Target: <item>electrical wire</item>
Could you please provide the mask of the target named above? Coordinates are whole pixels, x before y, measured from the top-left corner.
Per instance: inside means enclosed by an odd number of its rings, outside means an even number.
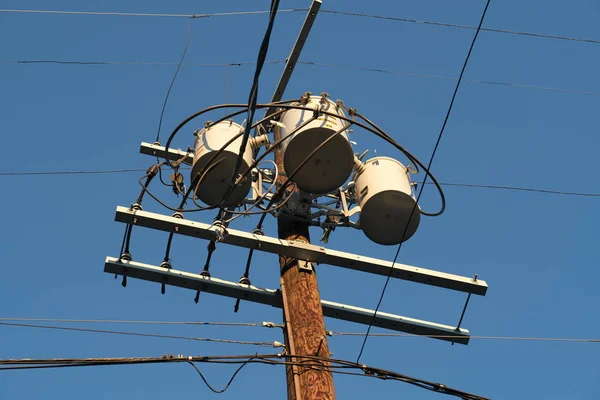
[[[465,59],[447,111],[433,150],[427,166],[427,171],[431,169],[438,148],[442,138],[454,104],[460,85],[463,76],[484,20],[491,0],[487,0],[484,8],[476,31]],[[359,362],[367,342],[369,335],[377,314],[382,302],[391,277],[392,268],[388,274],[376,307],[368,327],[357,358],[357,363]],[[409,220],[401,237],[404,237],[412,219],[416,208],[424,189],[425,185],[421,185],[416,201],[410,214]],[[398,246],[397,250],[391,265],[395,264],[402,247],[402,241]],[[423,182],[426,182],[428,175],[426,175]]]
[[[5,365],[0,370],[37,369],[73,367],[124,365],[165,363],[190,363],[241,364],[223,390],[227,389],[241,369],[248,364],[258,364],[296,366],[303,370],[298,374],[305,373],[309,371],[326,372],[404,382],[427,390],[471,400],[488,400],[483,397],[457,390],[442,384],[408,376],[396,372],[373,367],[345,360],[324,358],[317,356],[304,356],[279,353],[275,354],[236,355],[230,356],[200,356],[166,355],[162,357],[108,358],[62,359],[18,359],[0,360],[0,365]],[[196,371],[208,386],[207,380],[196,366]],[[360,370],[362,373],[351,372],[350,369]],[[209,385],[210,390],[216,390]]]
[[[254,358],[250,358],[247,362],[242,363],[235,371],[232,375],[228,382],[222,389],[218,390],[213,388],[197,366],[191,361],[187,363],[192,366],[205,384],[211,391],[217,394],[224,393],[230,386],[239,372]]]
[[[184,61],[190,43],[191,37],[191,19],[187,18],[187,32],[186,39],[183,51],[179,62],[170,83],[164,99],[161,111],[158,125],[156,138],[155,141],[158,142],[160,141],[160,135],[162,124],[163,118],[168,100],[173,86],[175,82],[181,67]]]
[[[472,26],[423,20],[419,20],[407,18],[386,16],[369,14],[348,12],[333,10],[321,9],[320,12],[325,13],[357,17],[376,19],[410,23],[415,23],[427,25],[473,30],[477,30],[479,27]],[[583,38],[571,37],[556,35],[545,34],[511,30],[490,28],[482,28],[479,30],[490,32],[526,36],[569,41],[600,44],[600,40]]]
[[[242,165],[244,154],[250,138],[251,128],[256,110],[256,106],[258,101],[258,97],[259,79],[265,62],[269,47],[271,35],[279,5],[279,0],[271,0],[271,4],[268,24],[258,52],[256,67],[249,95],[246,122],[239,149],[239,155],[236,161],[228,189],[221,200],[224,200],[232,193],[236,186],[236,179]]]
[[[0,172],[0,176],[33,176],[56,175],[84,175],[107,174],[125,173],[138,172],[144,172],[148,169],[140,168],[133,169],[114,169],[104,170],[82,171],[16,171]]]
[[[81,15],[104,16],[146,17],[161,17],[196,18],[221,17],[229,16],[252,15],[268,14],[270,10],[231,12],[216,13],[194,14],[155,13],[140,13],[118,12],[106,12],[84,11],[72,11],[50,10],[18,9],[0,9],[0,13],[17,13],[40,14],[69,15]],[[279,13],[290,13],[303,11],[307,11],[309,8],[291,8],[293,9],[278,10]]]
[[[440,186],[456,187],[489,189],[511,191],[521,191],[546,194],[550,194],[570,196],[581,197],[600,197],[600,193],[567,191],[537,188],[522,187],[505,185],[472,184],[468,183],[440,182]],[[106,174],[111,174],[139,172],[145,172],[147,169],[140,168],[138,169],[119,169],[107,170],[85,171],[33,171],[29,172],[25,171],[0,172],[0,176],[36,176],[71,175],[83,175]],[[430,182],[425,182],[425,184],[433,184]],[[420,184],[423,182],[417,182]]]
[[[457,80],[457,77],[393,70],[378,68],[326,63],[306,60],[308,61],[298,61],[297,64],[301,64],[328,68],[341,69],[346,69],[359,71],[421,77],[445,80]],[[87,61],[65,60],[0,60],[0,64],[48,64],[71,65],[149,65],[160,66],[177,65],[177,62],[132,62],[116,61],[112,62],[106,61]],[[593,91],[574,89],[569,89],[545,86],[523,84],[510,82],[470,79],[463,79],[463,82],[500,86],[531,89],[588,95],[600,95],[600,91]],[[219,63],[215,64],[205,63],[183,63],[187,66],[208,67],[219,67],[242,66],[255,64],[255,62],[233,62],[231,63]],[[272,60],[265,63],[279,64],[285,62],[285,60]]]
[[[274,342],[245,341],[213,338],[207,338],[171,335],[155,334],[135,332],[108,330],[92,329],[60,326],[13,323],[0,322],[0,325],[5,326],[42,329],[46,329],[78,332],[95,333],[119,335],[129,336],[144,337],[185,340],[218,343],[248,345],[266,347],[274,347]]]
[[[83,15],[106,16],[123,16],[140,17],[195,18],[220,17],[231,16],[268,14],[269,10],[238,12],[232,12],[205,14],[151,13],[108,12],[78,11],[43,10],[11,9],[0,9],[0,12],[7,13],[51,14],[60,15]],[[400,17],[396,17],[344,11],[327,9],[320,8],[320,12],[337,15],[401,22],[462,29],[477,30],[476,26],[437,22],[437,21],[422,20]],[[491,28],[481,28],[482,31],[515,35],[537,37],[558,40],[589,43],[600,44],[600,40],[587,38],[582,38],[530,32]],[[293,8],[291,9],[279,10],[280,13],[290,13],[306,11],[309,8]]]
[[[165,321],[143,320],[102,319],[72,319],[50,318],[4,318],[0,317],[0,321],[42,322],[69,323],[99,323],[122,324],[162,325],[183,325],[206,326],[219,326],[242,327],[263,327],[268,328],[277,327],[279,326],[271,322],[254,323],[246,322],[193,321]]]

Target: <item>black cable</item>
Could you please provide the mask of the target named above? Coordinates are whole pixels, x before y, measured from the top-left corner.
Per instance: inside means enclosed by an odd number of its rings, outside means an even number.
[[[164,162],[160,162],[155,165],[151,166],[146,173],[140,180],[146,178],[141,190],[135,202],[137,206],[141,207],[144,195],[146,192],[149,185],[154,178],[157,174]],[[126,255],[130,257],[130,243],[133,225],[128,223],[125,228],[124,240],[121,247],[121,251],[119,257]],[[127,279],[125,274],[123,277],[123,286],[126,286]]]
[[[232,375],[228,382],[223,388],[219,390],[215,389],[211,386],[198,367],[192,361],[187,363],[192,366],[201,378],[207,387],[213,392],[217,394],[224,393],[230,386],[237,375],[253,358],[251,358],[246,362],[242,363],[235,371]]]
[[[478,27],[473,38],[468,52],[464,62],[456,85],[443,123],[427,167],[428,171],[431,167],[434,159],[452,110],[453,105],[464,73],[477,38],[483,23],[491,0],[487,0],[479,22]],[[382,290],[378,303],[368,327],[367,331],[357,358],[357,363],[359,362],[362,355],[377,313],[383,300],[393,269],[392,267],[389,272]],[[420,189],[416,201],[405,228],[402,237],[405,235],[419,200],[423,192],[425,185],[423,184]],[[395,264],[400,252],[403,241],[398,246],[392,265],[393,266]],[[425,176],[424,182],[426,181],[427,175]]]
[[[374,378],[399,381],[442,394],[446,394],[470,400],[488,400],[483,397],[457,390],[442,384],[411,377],[395,372],[369,366],[346,360],[332,359],[316,356],[304,356],[285,354],[265,354],[222,356],[182,356],[166,355],[162,357],[131,358],[75,359],[60,359],[38,360],[27,359],[17,360],[0,360],[0,365],[11,365],[7,367],[0,367],[0,370],[33,369],[98,366],[146,364],[161,363],[179,363],[184,362],[192,364],[196,362],[223,364],[241,364],[222,391],[227,389],[244,366],[251,364],[257,364],[297,366],[305,370],[299,373],[304,373],[309,370]],[[215,391],[208,383],[199,369],[195,368],[203,380],[211,390]],[[348,372],[347,369],[360,369],[364,374]]]
[[[77,332],[96,333],[117,335],[143,337],[170,339],[186,340],[207,342],[233,344],[252,345],[266,347],[273,347],[273,342],[242,341],[236,340],[213,338],[192,337],[186,336],[170,335],[123,331],[96,329],[70,327],[47,325],[42,325],[18,323],[14,323],[0,322],[0,326],[6,326],[30,328],[45,329],[67,331]]]
[[[155,142],[159,142],[160,138],[160,133],[164,114],[169,97],[170,93],[175,82],[181,67],[183,63],[188,49],[191,38],[191,20],[189,17],[187,20],[187,35],[185,45],[183,50],[182,55],[176,69],[169,86],[165,97],[160,115],[157,132],[156,138]]]
[[[256,109],[258,98],[258,92],[259,80],[267,55],[272,31],[279,4],[279,0],[272,0],[271,5],[268,25],[259,50],[255,72],[248,100],[248,110],[246,120],[246,124],[240,147],[238,159],[237,159],[231,179],[230,185],[228,190],[221,201],[229,196],[235,187],[235,182],[243,161],[243,156],[250,137],[252,123]]]

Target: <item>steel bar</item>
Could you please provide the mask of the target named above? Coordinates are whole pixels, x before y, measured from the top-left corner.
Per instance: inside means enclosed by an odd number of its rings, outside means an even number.
[[[253,249],[313,262],[314,263],[331,265],[359,271],[377,274],[419,283],[479,295],[485,295],[488,287],[485,281],[457,275],[397,263],[392,266],[392,262],[329,249],[321,246],[294,241],[289,241],[232,229],[228,229],[222,243]],[[134,210],[119,206],[116,212],[115,221],[208,240],[216,240],[218,236],[216,232],[217,228],[209,224],[175,218],[145,211]]]
[[[263,304],[281,308],[282,302],[280,291],[241,284],[173,269],[168,269],[157,266],[131,261],[121,261],[117,258],[107,257],[105,263],[104,271],[111,274],[125,275],[129,277],[194,290],[199,290],[204,292]],[[441,340],[462,344],[467,344],[470,337],[469,331],[461,328],[457,331],[455,327],[430,322],[382,312],[378,312],[373,326],[418,335],[445,336]],[[323,314],[327,317],[364,324],[370,323],[374,310],[368,309],[322,300]]]

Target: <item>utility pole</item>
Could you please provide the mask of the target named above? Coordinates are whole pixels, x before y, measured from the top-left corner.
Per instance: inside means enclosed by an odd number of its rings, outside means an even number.
[[[280,255],[281,287],[285,328],[284,333],[286,349],[289,354],[301,356],[317,356],[327,360],[330,355],[327,340],[322,306],[317,281],[316,272],[310,264],[291,257]],[[335,394],[332,374],[329,369],[329,362],[321,360],[311,360],[293,357],[288,359],[290,362],[301,363],[320,364],[320,368],[308,368],[297,365],[288,365],[286,369],[288,392],[288,400],[335,399]],[[280,239],[297,242],[310,243],[308,223],[290,219],[283,213],[278,218],[278,235]],[[282,149],[275,149],[275,161],[281,174],[276,178],[281,185],[285,180]],[[279,140],[279,133],[276,128],[275,140]]]

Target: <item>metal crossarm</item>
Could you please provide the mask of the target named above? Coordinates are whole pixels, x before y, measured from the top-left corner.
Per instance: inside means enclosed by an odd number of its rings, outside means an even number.
[[[278,308],[282,308],[282,300],[279,290],[259,288],[254,286],[241,284],[173,269],[169,269],[137,262],[120,260],[113,257],[106,257],[104,271],[113,274],[124,275],[130,277],[203,292],[269,305]],[[387,329],[418,335],[432,336],[441,340],[462,344],[467,344],[470,338],[469,330],[463,329],[458,330],[454,327],[406,317],[382,312],[378,312],[373,325]],[[324,315],[331,318],[365,324],[370,324],[374,311],[372,310],[321,300]]]
[[[232,229],[227,229],[227,233],[221,242],[223,243],[309,261],[316,263],[326,264],[359,271],[377,274],[438,287],[480,295],[485,295],[488,286],[486,282],[481,280],[397,263],[392,266],[392,262],[329,249],[316,245],[284,240],[250,233]],[[217,228],[208,224],[166,216],[160,214],[130,209],[126,207],[118,206],[115,217],[116,221],[148,228],[209,240],[218,240]]]

